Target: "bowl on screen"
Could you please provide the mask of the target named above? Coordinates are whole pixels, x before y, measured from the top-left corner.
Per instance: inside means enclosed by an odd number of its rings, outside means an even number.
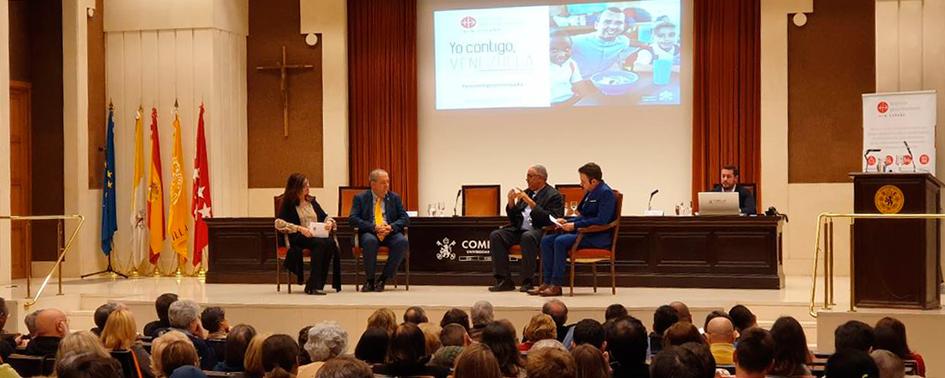
[[[591,78],[592,83],[605,95],[610,96],[620,96],[629,92],[633,85],[640,78],[637,74],[627,71],[605,71],[593,75]]]

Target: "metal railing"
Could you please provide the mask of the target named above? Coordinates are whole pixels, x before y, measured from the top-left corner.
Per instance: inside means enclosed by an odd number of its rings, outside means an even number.
[[[850,219],[850,284],[849,311],[855,311],[855,305],[854,301],[855,293],[853,262],[853,250],[854,246],[853,239],[853,219],[884,219],[888,220],[903,219],[928,219],[945,220],[945,214],[867,214],[845,213],[820,213],[817,219],[817,227],[815,237],[815,252],[812,271],[812,284],[809,308],[809,315],[815,318],[817,317],[816,308],[817,301],[816,297],[818,266],[818,262],[823,247],[824,283],[823,310],[828,310],[835,305],[833,280],[834,276],[834,228],[833,224],[835,218]]]
[[[74,241],[82,227],[85,219],[82,215],[55,215],[33,216],[24,216],[0,215],[0,220],[23,221],[29,222],[47,220],[57,220],[57,251],[58,255],[54,265],[46,275],[35,296],[31,294],[32,260],[27,265],[27,277],[26,281],[28,301],[23,305],[27,309],[36,303],[46,288],[54,272],[58,271],[58,294],[62,295],[62,270],[61,265],[66,254],[71,248]],[[68,239],[68,241],[63,246],[64,226],[64,220],[78,220],[78,224]]]

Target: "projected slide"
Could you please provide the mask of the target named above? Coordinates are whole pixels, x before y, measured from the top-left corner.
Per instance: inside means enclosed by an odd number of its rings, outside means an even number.
[[[681,61],[679,0],[636,1],[438,11],[434,12],[435,75],[435,100],[437,110],[461,109],[602,106],[675,105],[680,104],[679,75]]]

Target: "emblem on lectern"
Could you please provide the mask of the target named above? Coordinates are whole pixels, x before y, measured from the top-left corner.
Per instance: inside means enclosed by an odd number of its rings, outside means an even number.
[[[877,190],[874,197],[874,203],[877,210],[883,214],[894,214],[898,213],[902,210],[904,203],[904,195],[901,189],[894,185],[884,185]]]

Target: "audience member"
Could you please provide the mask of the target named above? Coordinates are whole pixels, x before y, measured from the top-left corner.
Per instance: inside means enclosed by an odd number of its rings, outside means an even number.
[[[225,317],[225,312],[223,308],[215,306],[204,309],[200,316],[202,325],[208,333],[207,338],[209,340],[225,340],[228,332],[230,331],[230,327]]]
[[[494,311],[493,306],[489,301],[480,301],[475,302],[470,311],[470,315],[472,326],[468,332],[471,339],[477,342],[481,341],[481,332],[486,326],[494,321]]]
[[[166,293],[159,296],[155,301],[155,307],[158,320],[146,324],[143,331],[144,335],[153,338],[159,336],[163,330],[171,327],[169,322],[168,313],[170,305],[178,300],[178,295],[173,293]]]
[[[218,362],[214,369],[215,371],[226,372],[239,372],[244,370],[244,360],[249,343],[256,334],[255,328],[249,325],[243,324],[239,324],[231,328],[227,336],[225,344],[224,361]]]
[[[4,337],[0,342],[0,361],[2,361],[9,357],[9,355],[15,353],[16,344],[15,337]],[[8,319],[9,313],[4,298],[0,297],[0,334],[7,335],[8,333],[5,329],[5,325]]]
[[[527,359],[526,368],[528,378],[576,378],[576,372],[575,359],[567,352],[552,348],[545,348],[531,353]]]
[[[470,329],[470,325],[469,318],[468,314],[464,311],[460,309],[456,308],[452,308],[443,314],[440,324],[441,327],[444,327],[449,324],[458,324],[462,326],[469,333]]]
[[[403,316],[403,321],[416,324],[426,323],[430,321],[429,320],[424,309],[419,306],[412,306],[407,308]]]
[[[753,327],[744,330],[736,347],[733,356],[736,372],[736,378],[765,378],[767,372],[772,365],[774,358],[774,341],[769,332],[761,328]]]
[[[431,323],[422,323],[417,325],[424,334],[425,342],[425,353],[427,356],[431,356],[443,346],[439,339],[442,328],[435,324]]]
[[[708,345],[703,342],[688,342],[681,345],[680,347],[689,351],[695,356],[698,362],[696,368],[699,372],[699,376],[703,378],[714,378],[716,374],[716,367],[717,365],[713,357]]]
[[[395,314],[392,310],[385,308],[380,308],[372,313],[369,317],[368,320],[367,328],[381,328],[387,330],[388,334],[392,334],[397,328],[397,322]]]
[[[662,342],[665,331],[674,324],[679,321],[679,318],[676,309],[668,305],[662,305],[654,312],[653,321],[653,330],[649,335],[649,341],[650,355],[653,355],[659,352],[662,348]]]
[[[592,319],[583,319],[574,325],[573,330],[573,339],[570,345],[566,344],[565,345],[572,349],[576,346],[584,344],[589,344],[599,349],[603,349],[605,340],[605,334],[602,324],[596,320]]]
[[[355,355],[358,359],[373,365],[385,363],[388,350],[390,336],[385,328],[368,328],[361,336],[355,348]]]
[[[69,334],[69,325],[65,313],[57,309],[43,309],[38,314],[35,321],[35,336],[30,339],[23,354],[35,356],[52,356],[56,354],[59,344],[63,337]]]
[[[171,330],[156,338],[152,342],[150,368],[153,373],[158,377],[163,377],[163,371],[162,358],[165,349],[171,342],[180,341],[190,342],[190,339],[184,334],[175,330]]]
[[[877,367],[878,373],[880,378],[905,378],[905,369],[903,360],[891,351],[880,349],[875,349],[869,354]]]
[[[165,345],[160,356],[162,370],[159,374],[163,377],[169,377],[174,371],[183,366],[192,366],[196,367],[199,363],[199,358],[196,350],[191,342],[183,340],[172,340]]]
[[[443,346],[436,351],[431,358],[429,364],[433,366],[437,366],[450,369],[455,365],[455,360],[463,351],[465,347],[459,346]]]
[[[734,342],[736,338],[736,334],[732,322],[726,317],[719,316],[714,318],[707,323],[705,330],[705,338],[708,343],[714,359],[717,365],[730,365],[734,364],[733,355],[735,347]]]
[[[556,339],[556,334],[557,330],[553,319],[548,314],[535,314],[528,323],[523,331],[523,341],[518,347],[520,351],[526,352],[533,346],[535,342],[546,339]]]
[[[95,311],[93,315],[93,321],[95,325],[90,331],[97,336],[101,336],[101,333],[104,328],[110,314],[114,311],[120,308],[125,308],[122,304],[115,302],[108,302],[98,307]]]
[[[137,339],[137,326],[134,318],[130,311],[124,308],[121,308],[111,312],[103,328],[100,336],[102,344],[109,351],[124,350],[131,352],[132,356],[141,368],[141,373],[149,378],[154,376],[148,364],[140,363],[146,361],[150,361],[150,354]]]
[[[202,370],[194,366],[190,365],[187,365],[176,368],[171,374],[168,378],[206,378],[207,374]]]
[[[811,372],[807,365],[811,360],[812,356],[808,348],[805,334],[799,322],[792,317],[787,316],[778,318],[771,328],[770,333],[774,343],[774,359],[772,367],[767,374],[773,376],[791,377],[796,376],[810,376]]]
[[[664,332],[663,347],[671,345],[675,346],[679,346],[687,342],[705,343],[705,340],[696,327],[687,321],[681,320],[674,324]]]
[[[97,336],[89,331],[81,331],[66,335],[58,345],[57,350],[50,354],[44,355],[47,357],[55,357],[57,362],[63,361],[66,356],[82,354],[92,354],[99,357],[106,358],[111,358],[111,356],[101,344]]]
[[[924,377],[926,374],[926,367],[923,357],[909,348],[907,340],[907,334],[904,324],[900,321],[894,318],[888,317],[884,317],[877,322],[874,330],[875,336],[875,348],[887,350],[895,354],[900,358],[904,360],[914,360],[916,363],[916,368],[915,375]]]
[[[425,341],[422,331],[415,325],[411,323],[406,323],[399,325],[391,338],[387,364],[375,367],[374,372],[378,374],[394,376],[431,375],[437,378],[445,378],[449,373],[449,369],[426,365],[429,360],[425,353]]]
[[[679,301],[675,301],[668,304],[676,310],[679,321],[686,321],[692,324],[692,316],[690,311],[688,307],[685,303]]]
[[[283,378],[294,377],[298,369],[298,363],[299,347],[296,341],[290,336],[282,334],[278,334],[267,337],[264,341],[262,347],[262,363],[265,373],[264,378]]]
[[[304,350],[304,346],[307,342],[308,338],[308,333],[312,326],[311,325],[303,327],[299,332],[298,337],[298,345],[300,346],[299,365],[301,366],[306,365],[312,362],[308,353]]]
[[[727,313],[723,311],[719,310],[713,310],[706,316],[705,321],[701,330],[702,331],[706,330],[710,321],[718,317],[723,317],[727,319],[731,322],[731,319]]]
[[[488,346],[480,343],[476,343],[467,347],[456,357],[455,364],[455,368],[453,372],[453,378],[502,378],[503,376],[498,362]]]
[[[879,372],[876,365],[873,361],[869,354],[855,347],[847,347],[834,353],[828,358],[825,369],[825,376],[831,378],[879,378]]]
[[[70,353],[57,360],[55,371],[55,376],[61,378],[89,378],[112,377],[121,377],[122,371],[119,362],[109,356],[102,356],[95,353],[80,353]],[[93,337],[96,335],[89,333]]]
[[[728,314],[736,331],[740,333],[744,330],[757,326],[757,320],[755,315],[744,305],[739,304],[734,306],[729,310]]]
[[[605,321],[613,319],[624,316],[628,316],[628,310],[621,304],[610,304],[605,310]]]
[[[530,349],[532,351],[541,349],[546,348],[554,348],[559,349],[565,351],[569,351],[564,345],[563,343],[553,338],[546,339],[540,340],[534,343]]]
[[[701,362],[697,356],[689,350],[680,346],[665,345],[662,350],[653,357],[650,364],[650,378],[704,378],[700,369]]]
[[[458,324],[450,324],[441,328],[440,339],[441,345],[446,346],[457,346],[462,347],[470,344],[471,340],[468,335],[465,328]]]
[[[27,334],[18,336],[14,339],[14,343],[15,347],[20,348],[25,348],[28,344],[30,340],[36,336],[36,321],[39,314],[44,310],[40,309],[32,312],[28,314],[24,317],[24,323],[27,329]]]
[[[509,377],[519,377],[525,375],[525,367],[516,344],[516,340],[514,327],[510,327],[506,322],[497,321],[487,326],[483,331],[481,344],[482,343],[488,346],[498,361],[501,370],[504,376]]]
[[[874,342],[874,336],[873,329],[867,324],[860,321],[851,320],[835,328],[834,336],[835,352],[850,348],[859,350],[864,352],[869,353],[873,346]]]
[[[575,378],[611,378],[610,368],[603,354],[599,349],[588,344],[583,344],[575,347],[571,352],[572,357],[574,358],[576,370]]]
[[[201,310],[199,305],[195,302],[191,300],[178,300],[170,305],[168,312],[168,319],[172,328],[181,332],[187,335],[196,350],[199,357],[199,368],[206,370],[212,370],[217,364],[215,351],[205,342],[206,332],[202,326],[199,316]]]
[[[309,329],[307,340],[303,346],[308,355],[311,363],[299,366],[298,370],[297,377],[311,378],[315,377],[319,369],[329,360],[345,353],[347,348],[348,336],[347,332],[337,323],[333,321],[323,321],[316,324]]]
[[[641,321],[630,316],[626,316],[607,321],[604,325],[606,345],[604,349],[608,354],[614,378],[630,377],[635,378],[649,378],[649,369],[646,364],[647,356],[647,332]]]
[[[244,358],[244,372],[248,377],[255,378],[260,378],[265,375],[266,371],[263,365],[262,357],[263,351],[263,345],[265,341],[271,334],[266,333],[262,334],[257,333],[251,340],[246,350]]]
[[[340,356],[330,360],[318,371],[316,378],[373,378],[374,376],[370,366],[361,360],[348,356]]]
[[[568,309],[564,302],[558,299],[551,299],[544,304],[542,308],[542,313],[549,315],[553,320],[556,326],[556,336],[559,341],[564,341],[570,327],[566,324],[568,317]]]

